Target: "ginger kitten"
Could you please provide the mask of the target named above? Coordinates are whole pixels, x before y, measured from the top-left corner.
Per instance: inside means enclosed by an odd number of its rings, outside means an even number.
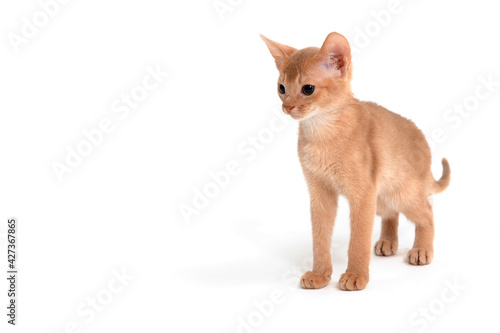
[[[350,206],[351,233],[348,254],[348,268],[338,281],[341,290],[360,290],[365,288],[369,280],[369,265],[371,253],[371,242],[375,213],[383,218],[380,240],[375,244],[375,254],[387,257],[396,253],[398,246],[398,217],[400,212],[415,224],[415,241],[407,256],[411,265],[427,265],[432,261],[434,231],[433,212],[428,197],[446,189],[450,181],[450,168],[446,159],[442,159],[443,173],[441,179],[436,181],[431,174],[431,152],[423,134],[413,122],[372,102],[364,102],[354,98],[350,88],[352,71],[350,46],[345,37],[335,32],[329,34],[321,48],[310,47],[299,50],[270,40],[261,35],[275,60],[279,72],[278,94],[283,103],[283,111],[299,121],[298,154],[310,195],[310,203],[313,237],[314,268],[302,276],[300,283],[303,288],[322,288],[330,281],[332,272],[330,249],[332,233],[339,195],[346,196]]]

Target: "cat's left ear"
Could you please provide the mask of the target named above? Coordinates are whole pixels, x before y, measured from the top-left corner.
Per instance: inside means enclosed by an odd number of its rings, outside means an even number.
[[[259,36],[264,40],[264,41],[275,60],[278,70],[282,70],[283,65],[286,59],[297,50],[295,48],[282,44],[273,41],[262,35]]]
[[[318,55],[320,57],[321,65],[331,73],[335,77],[340,77],[345,75],[348,73],[351,63],[351,50],[347,39],[343,35],[333,32],[328,35],[323,44]]]

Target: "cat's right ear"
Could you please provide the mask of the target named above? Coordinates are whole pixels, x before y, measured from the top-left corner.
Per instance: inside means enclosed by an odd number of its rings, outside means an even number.
[[[295,48],[275,42],[269,39],[261,34],[260,36],[266,44],[270,52],[274,58],[276,63],[276,68],[277,66],[278,70],[282,70],[282,67],[286,59],[297,50]]]

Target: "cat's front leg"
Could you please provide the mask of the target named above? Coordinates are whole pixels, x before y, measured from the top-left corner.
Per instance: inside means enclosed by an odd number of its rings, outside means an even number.
[[[348,254],[348,266],[346,271],[341,277],[339,281],[339,285],[342,290],[360,290],[365,288],[369,280],[369,265],[371,254],[371,243],[376,207],[376,197],[375,190],[370,189],[360,190],[358,189],[355,194],[348,197],[350,207],[351,233]]]
[[[324,287],[331,279],[332,269],[331,255],[330,253],[332,232],[336,214],[338,201],[338,195],[334,190],[325,186],[325,183],[317,179],[312,175],[305,172],[306,180],[307,181],[310,195],[310,205],[312,226],[313,238],[313,270],[305,273],[301,278],[300,283],[303,288],[310,289],[316,289]]]

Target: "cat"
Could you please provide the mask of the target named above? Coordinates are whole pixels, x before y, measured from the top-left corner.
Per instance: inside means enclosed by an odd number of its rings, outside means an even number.
[[[450,166],[446,159],[442,159],[443,174],[437,182],[431,174],[431,152],[424,135],[413,122],[375,103],[360,101],[353,96],[350,86],[352,74],[351,53],[349,43],[343,35],[333,32],[328,35],[321,48],[311,47],[298,50],[292,47],[275,42],[261,35],[273,57],[279,72],[277,89],[284,113],[299,121],[298,155],[309,191],[313,241],[313,268],[301,277],[300,284],[303,288],[312,289],[322,288],[330,282],[332,271],[330,248],[339,195],[345,196],[349,202],[351,235],[348,250],[348,263],[346,271],[340,276],[339,287],[343,290],[363,290],[369,281],[369,265],[371,254],[371,241],[375,215],[382,216],[381,236],[374,246],[375,255],[386,256],[395,254],[398,248],[398,218],[400,212],[415,224],[415,240],[412,248],[408,253],[408,262],[413,265],[425,265],[430,263],[433,257],[434,224],[432,208],[428,199],[430,195],[444,191],[450,183]]]

